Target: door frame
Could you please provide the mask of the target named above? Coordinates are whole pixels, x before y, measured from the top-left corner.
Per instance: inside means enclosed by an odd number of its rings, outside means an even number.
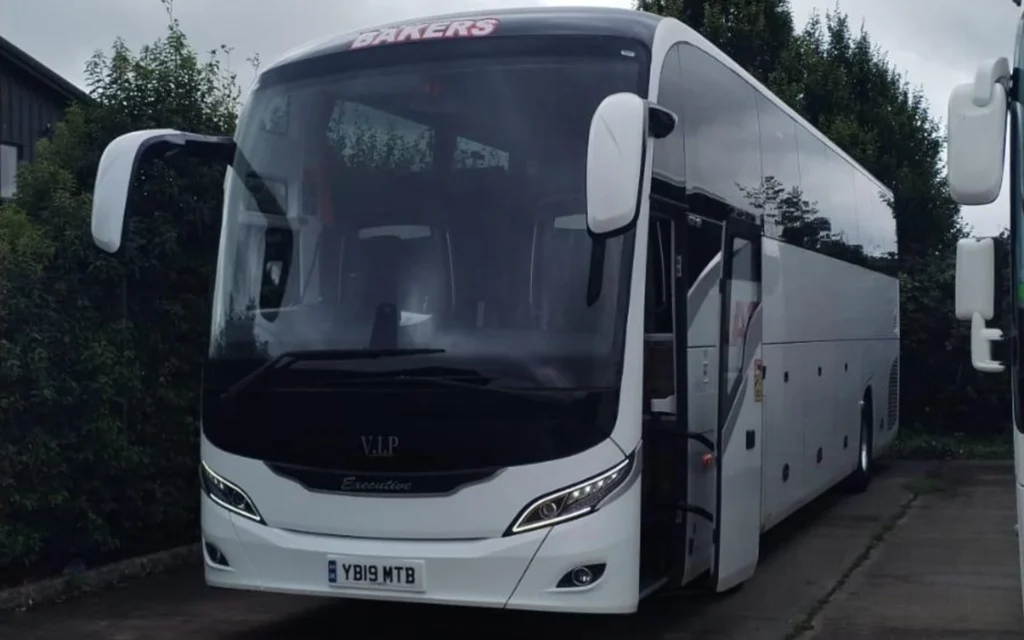
[[[742,385],[744,372],[742,370],[732,386],[728,385],[728,370],[733,316],[732,311],[732,286],[734,265],[732,244],[735,239],[747,240],[755,257],[753,268],[759,291],[757,305],[763,307],[764,302],[763,279],[763,227],[759,223],[733,215],[725,221],[722,249],[722,274],[719,286],[720,304],[718,390],[718,402],[716,474],[715,519],[713,538],[714,555],[711,567],[711,585],[718,583],[721,555],[721,524],[725,445],[723,441],[724,429],[732,406],[730,400]],[[757,308],[750,309],[747,327]],[[763,456],[763,426],[760,448]]]

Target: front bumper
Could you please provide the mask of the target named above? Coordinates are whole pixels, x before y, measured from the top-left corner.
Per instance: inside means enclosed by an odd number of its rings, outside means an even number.
[[[507,537],[467,540],[385,540],[311,534],[269,527],[230,513],[203,494],[201,507],[207,584],[217,587],[333,597],[582,613],[631,613],[638,606],[639,558],[640,482],[635,482],[624,493],[593,514],[557,526]],[[327,557],[332,555],[419,560],[426,566],[423,593],[331,587],[327,581]],[[560,578],[577,566],[601,563],[607,567],[600,579],[585,588],[556,588]],[[211,558],[206,549],[207,543],[224,557]]]

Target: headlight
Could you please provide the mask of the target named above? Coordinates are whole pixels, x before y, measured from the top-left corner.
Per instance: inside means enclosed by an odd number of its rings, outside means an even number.
[[[615,492],[630,477],[636,457],[635,450],[628,458],[604,472],[567,488],[543,496],[530,503],[520,514],[506,532],[505,536],[521,533],[539,528],[550,526],[583,516],[597,510],[605,499]]]
[[[264,521],[252,501],[242,489],[217,474],[208,467],[205,462],[201,462],[200,477],[203,490],[211,500],[229,511],[262,524]]]

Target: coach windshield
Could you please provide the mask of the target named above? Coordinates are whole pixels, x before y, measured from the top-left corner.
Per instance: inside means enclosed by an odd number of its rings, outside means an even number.
[[[596,443],[610,431],[620,376],[633,234],[595,241],[585,227],[585,164],[590,117],[604,96],[625,90],[645,95],[646,69],[640,47],[614,39],[517,37],[378,46],[285,65],[264,74],[241,119],[238,136],[239,157],[228,177],[204,405],[204,429],[215,444],[244,455],[312,467],[422,469],[457,468],[468,463],[459,447],[472,447],[474,466],[503,466],[568,455]],[[357,443],[374,424],[385,422],[408,443],[404,462],[380,462]]]

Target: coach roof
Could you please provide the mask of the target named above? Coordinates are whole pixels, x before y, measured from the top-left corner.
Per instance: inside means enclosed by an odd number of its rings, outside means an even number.
[[[427,25],[495,18],[499,24],[493,36],[539,35],[596,35],[625,37],[641,41],[650,46],[657,26],[663,18],[649,13],[625,9],[590,7],[538,7],[530,8],[467,11],[404,20],[364,28],[310,43],[288,53],[266,70],[294,63],[350,50],[361,34],[418,25]]]

